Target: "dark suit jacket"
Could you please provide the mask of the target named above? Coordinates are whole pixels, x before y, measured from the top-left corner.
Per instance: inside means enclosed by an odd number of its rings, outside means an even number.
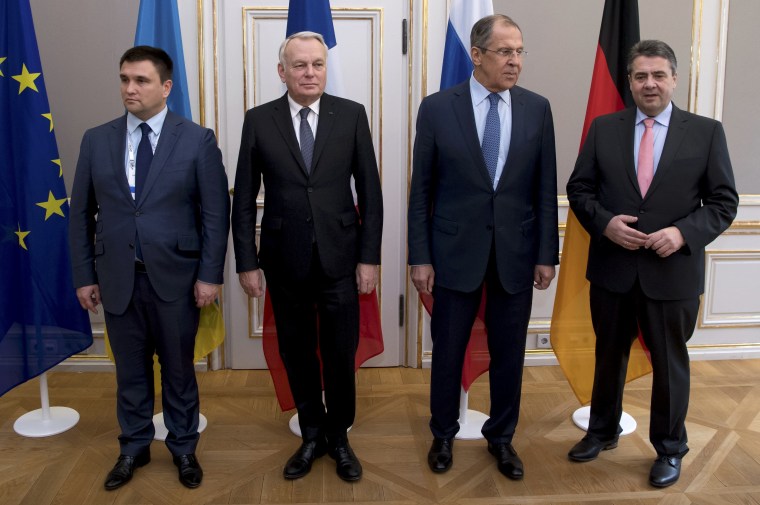
[[[517,86],[511,89],[512,131],[508,156],[497,189],[493,190],[478,139],[468,81],[451,88],[426,97],[419,108],[408,218],[409,265],[433,264],[436,285],[463,292],[472,292],[483,282],[492,247],[494,248],[499,276],[505,290],[514,293],[532,288],[534,265],[553,265],[558,263],[558,240],[555,139],[550,105],[545,98]]]
[[[217,284],[223,283],[223,270],[229,230],[229,193],[222,158],[213,132],[169,111],[164,123],[142,194],[136,203],[131,196],[125,171],[126,115],[86,132],[83,138],[71,196],[70,242],[75,288],[99,283],[104,309],[111,313],[122,314],[128,306],[134,285],[135,235],[139,232],[142,254],[152,286],[163,301],[172,301],[191,292],[196,280]]]
[[[319,120],[316,133],[311,174],[307,173],[294,129],[286,93],[281,98],[249,110],[245,116],[236,176],[232,216],[233,236],[238,273],[262,267],[267,274],[295,281],[303,280],[309,274],[313,245],[316,241],[323,270],[331,278],[353,275],[358,262],[379,265],[383,214],[381,186],[365,109],[358,103],[325,94],[321,96]],[[263,178],[265,191],[264,210],[261,222],[260,252],[257,257],[256,238],[256,200]],[[355,182],[359,211],[357,215],[350,184],[352,176]]]
[[[704,290],[704,248],[729,226],[736,214],[738,200],[724,132],[720,122],[683,111],[674,106],[662,154],[651,185],[645,197],[641,196],[635,171],[633,147],[636,109],[632,108],[597,118],[592,124],[567,186],[568,197],[572,210],[591,237],[587,274],[589,281],[612,292],[623,293],[631,289],[638,276],[644,294],[653,299],[674,300],[698,297]],[[651,250],[627,251],[602,235],[611,218],[623,214],[639,217],[635,227],[646,234],[674,225],[680,230],[686,243],[682,249],[666,258],[661,258]]]

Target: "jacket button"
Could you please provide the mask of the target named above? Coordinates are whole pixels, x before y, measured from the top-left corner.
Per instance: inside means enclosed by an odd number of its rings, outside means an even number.
[[[313,188],[312,187],[308,187],[307,190],[308,193],[312,193],[313,192]]]
[[[307,217],[306,220],[307,223],[311,223],[312,219],[311,217]]]
[[[643,209],[640,209],[639,212],[639,214],[644,214],[647,212]]]
[[[140,211],[136,211],[135,214],[136,217],[139,217],[141,215]]]

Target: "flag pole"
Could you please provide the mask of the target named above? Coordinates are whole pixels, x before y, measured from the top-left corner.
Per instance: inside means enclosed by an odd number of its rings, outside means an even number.
[[[489,417],[484,413],[474,410],[468,409],[468,392],[462,387],[460,391],[459,425],[460,429],[454,438],[461,440],[474,440],[483,438],[482,432],[482,428],[484,424]]]
[[[80,416],[76,410],[66,407],[50,407],[48,390],[47,377],[46,373],[42,373],[39,377],[40,387],[41,408],[27,413],[18,418],[14,424],[14,429],[19,435],[32,438],[52,436],[65,432],[77,424]]]

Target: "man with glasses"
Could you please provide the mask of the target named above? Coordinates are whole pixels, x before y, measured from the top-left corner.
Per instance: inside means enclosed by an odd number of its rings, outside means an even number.
[[[550,286],[558,259],[558,241],[555,146],[553,120],[548,100],[516,85],[526,54],[519,25],[505,15],[490,15],[476,22],[471,31],[471,56],[474,67],[470,80],[425,98],[419,108],[408,216],[408,246],[412,280],[419,292],[435,296],[430,330],[434,345],[431,384],[431,428],[434,438],[427,460],[432,471],[442,473],[452,467],[452,441],[459,429],[458,418],[459,394],[465,351],[485,286],[487,297],[485,317],[490,357],[491,413],[482,430],[501,473],[513,480],[523,479],[523,464],[511,444],[518,419],[525,345],[532,302],[532,287],[543,290]]]

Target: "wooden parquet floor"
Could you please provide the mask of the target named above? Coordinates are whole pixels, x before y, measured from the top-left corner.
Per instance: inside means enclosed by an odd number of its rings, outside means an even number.
[[[500,475],[482,440],[455,442],[454,467],[444,475],[430,473],[425,460],[431,437],[428,427],[428,369],[362,369],[358,375],[358,414],[349,438],[364,467],[364,478],[356,484],[341,482],[328,456],[317,461],[308,477],[290,482],[281,478],[282,466],[300,442],[287,429],[291,413],[280,413],[267,371],[220,371],[199,373],[202,409],[210,424],[201,437],[198,454],[206,475],[200,488],[188,491],[179,484],[169,453],[160,442],[153,444],[151,464],[137,471],[133,480],[119,491],[107,492],[102,488],[105,475],[114,463],[118,450],[114,400],[114,375],[107,373],[49,373],[51,405],[74,407],[82,416],[78,425],[61,435],[39,439],[19,437],[13,430],[14,420],[39,406],[38,381],[26,383],[0,398],[0,505],[38,505],[132,505],[308,503],[414,504],[445,503],[468,505],[517,504],[723,505],[734,504],[760,505],[760,360],[706,361],[692,363],[692,398],[687,422],[691,451],[684,460],[681,480],[669,489],[650,488],[646,478],[655,454],[647,440],[650,378],[645,377],[627,385],[624,409],[639,422],[636,432],[621,439],[618,449],[603,452],[596,461],[582,464],[568,462],[566,452],[582,435],[569,418],[578,405],[558,367],[526,367],[521,418],[514,444],[527,467],[524,481],[513,482]],[[483,376],[471,389],[470,408],[487,412],[488,382]]]

